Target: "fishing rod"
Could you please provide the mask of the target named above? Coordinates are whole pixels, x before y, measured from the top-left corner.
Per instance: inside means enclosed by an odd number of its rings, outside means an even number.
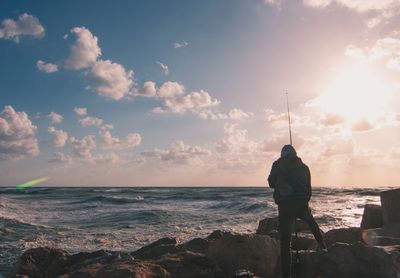
[[[288,92],[284,93],[286,94],[286,99],[287,109],[287,113],[289,128],[290,146],[291,144],[292,146],[292,139],[291,124],[290,112],[289,105]]]

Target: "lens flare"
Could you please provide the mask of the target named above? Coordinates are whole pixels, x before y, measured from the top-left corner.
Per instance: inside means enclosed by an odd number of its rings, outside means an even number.
[[[16,186],[16,189],[22,189],[38,184],[43,182],[49,179],[49,177],[44,177],[36,179],[35,179],[24,183]]]

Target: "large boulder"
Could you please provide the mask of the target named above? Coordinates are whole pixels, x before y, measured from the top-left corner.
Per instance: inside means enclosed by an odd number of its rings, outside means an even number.
[[[238,269],[248,269],[256,275],[262,277],[277,277],[280,271],[279,266],[279,258],[280,250],[278,241],[266,235],[248,234],[227,234],[219,239],[211,243],[206,255],[216,262],[216,263],[224,272],[226,278]]]
[[[396,223],[388,225],[387,225],[381,228],[363,230],[361,236],[362,234],[362,240],[366,243],[370,245],[378,245],[382,246],[395,245],[400,245],[400,223]]]
[[[361,232],[360,228],[356,227],[351,227],[349,228],[340,228],[331,230],[325,233],[324,236],[325,243],[328,247],[334,244],[339,242],[342,243],[350,243],[348,244],[356,243],[361,241]]]
[[[383,224],[386,225],[394,223],[400,223],[400,189],[395,189],[391,190],[380,192],[380,196],[382,208]]]
[[[380,277],[381,278],[398,278],[400,274],[400,246],[381,247],[373,246],[368,246],[362,243],[348,244],[342,243],[338,243],[329,248],[329,251],[300,251],[299,255],[300,259],[300,266],[297,270],[296,278],[325,277],[334,277],[351,278],[355,277],[372,278]]]
[[[364,210],[360,227],[362,230],[366,229],[379,228],[383,226],[382,211],[382,207],[378,205],[369,204],[365,204]]]

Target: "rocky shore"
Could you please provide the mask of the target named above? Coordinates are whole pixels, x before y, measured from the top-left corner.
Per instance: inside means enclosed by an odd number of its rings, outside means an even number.
[[[280,264],[278,222],[276,218],[267,218],[260,221],[257,231],[253,234],[235,234],[224,231],[215,231],[205,238],[196,238],[180,244],[173,238],[163,238],[133,252],[120,252],[101,250],[92,253],[86,252],[71,254],[63,250],[46,247],[34,248],[26,251],[19,259],[9,276],[14,277],[133,277],[233,277],[238,269],[248,269],[255,277],[276,278],[280,276]],[[396,217],[400,214],[398,198],[391,200],[395,194],[400,194],[399,190],[381,194],[382,207],[366,205],[360,227],[334,229],[326,232],[324,236],[328,250],[317,250],[317,245],[306,224],[299,221],[295,225],[299,236],[292,239],[293,256],[296,260],[296,278],[331,277],[365,277],[400,278],[400,220]]]

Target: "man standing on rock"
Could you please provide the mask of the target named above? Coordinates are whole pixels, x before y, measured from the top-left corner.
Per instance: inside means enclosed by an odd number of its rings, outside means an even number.
[[[273,163],[271,171],[268,180],[269,186],[275,190],[273,195],[275,203],[278,205],[279,217],[279,226],[280,240],[282,275],[284,278],[291,277],[291,259],[290,246],[293,222],[298,218],[307,222],[320,248],[326,249],[319,227],[314,218],[308,205],[311,195],[311,177],[309,168],[302,161],[297,155],[296,151],[292,145],[285,145],[281,151],[281,157]]]

